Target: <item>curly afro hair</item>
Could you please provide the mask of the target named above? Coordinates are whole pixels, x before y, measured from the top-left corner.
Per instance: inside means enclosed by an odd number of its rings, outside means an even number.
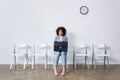
[[[66,34],[66,29],[63,27],[58,27],[56,30],[56,34],[59,35],[59,30],[62,30],[63,34],[62,36],[65,36]]]

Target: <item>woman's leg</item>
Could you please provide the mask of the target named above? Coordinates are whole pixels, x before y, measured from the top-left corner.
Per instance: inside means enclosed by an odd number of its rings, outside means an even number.
[[[55,52],[54,55],[54,74],[57,75],[58,75],[57,68],[58,63],[60,55],[60,52]]]
[[[61,52],[62,63],[63,67],[61,75],[65,75],[66,73],[66,52]]]

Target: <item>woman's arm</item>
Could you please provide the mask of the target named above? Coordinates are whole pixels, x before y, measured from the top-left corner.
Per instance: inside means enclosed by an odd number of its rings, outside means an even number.
[[[63,41],[69,42],[68,41],[68,40],[67,36],[64,36]]]
[[[63,36],[63,39],[61,40],[60,41],[58,36],[56,36],[54,40],[55,41],[61,42],[65,41],[68,42],[68,40],[67,36]]]
[[[56,36],[54,40],[54,41],[58,41],[58,36]]]

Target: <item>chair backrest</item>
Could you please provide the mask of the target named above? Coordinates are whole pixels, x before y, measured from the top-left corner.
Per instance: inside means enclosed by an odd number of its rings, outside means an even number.
[[[111,54],[112,52],[111,47],[107,45],[106,46],[106,54]]]
[[[34,44],[34,53],[37,54],[45,53],[47,51],[48,47],[47,43],[37,43],[39,44]]]
[[[76,46],[75,49],[76,54],[87,54],[87,45],[85,44],[80,44]]]
[[[95,54],[106,54],[106,44],[95,44],[94,47]]]
[[[32,46],[27,44],[28,43],[18,43],[14,44],[14,49],[16,54],[19,53],[24,54],[28,53],[28,50],[32,48]]]

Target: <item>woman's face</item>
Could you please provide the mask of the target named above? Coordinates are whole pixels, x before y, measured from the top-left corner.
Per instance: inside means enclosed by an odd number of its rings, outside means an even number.
[[[60,28],[59,33],[59,35],[62,36],[63,34],[63,32]]]

